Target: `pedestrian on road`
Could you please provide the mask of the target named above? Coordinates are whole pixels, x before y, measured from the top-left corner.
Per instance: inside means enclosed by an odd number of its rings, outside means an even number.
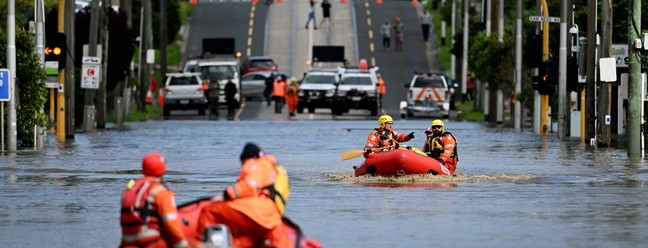
[[[206,82],[207,88],[206,92],[209,106],[209,110],[210,118],[214,119],[218,119],[219,115],[219,108],[220,88],[220,84],[217,78],[217,74],[211,74],[209,80],[204,80],[203,89]]]
[[[275,81],[273,87],[273,98],[275,102],[275,113],[277,114],[281,114],[283,106],[284,105],[286,96],[288,92],[288,85],[286,81],[286,77],[285,75],[281,75],[279,80]]]
[[[276,74],[272,73],[265,79],[265,84],[264,95],[266,99],[267,104],[268,108],[271,104],[272,100],[273,85],[275,80],[275,75]]]
[[[329,28],[331,26],[330,13],[331,4],[330,4],[329,0],[323,0],[323,1],[321,4],[322,11],[323,17],[322,21],[320,23],[320,27],[322,26],[324,22],[326,22]]]
[[[425,131],[427,138],[423,150],[428,156],[436,159],[447,168],[454,173],[456,169],[458,161],[457,147],[457,140],[453,134],[445,131],[443,120],[437,119],[432,121],[432,125]]]
[[[384,24],[381,26],[381,30],[380,31],[383,38],[383,43],[382,41],[384,51],[389,51],[390,47],[391,34],[392,26],[389,21],[390,20],[385,20]]]
[[[228,117],[232,117],[234,116],[234,112],[237,107],[238,104],[235,98],[237,91],[236,85],[232,82],[232,77],[228,77],[228,81],[225,86],[224,91],[228,112],[227,118]]]
[[[293,76],[290,80],[290,84],[288,88],[288,92],[286,97],[286,101],[288,106],[289,112],[289,116],[292,117],[296,116],[295,112],[298,106],[299,99],[297,94],[301,91],[300,86],[296,84],[296,80]]]
[[[422,30],[423,34],[423,38],[425,42],[427,42],[429,38],[431,21],[431,16],[428,11],[424,8],[423,11],[423,15],[420,17],[421,21]]]
[[[400,17],[396,17],[395,19],[394,30],[395,37],[396,49],[398,51],[402,51],[403,47],[402,47],[404,39],[404,33],[403,35],[404,29],[404,25],[401,21]]]
[[[188,247],[189,244],[182,229],[180,221],[177,217],[177,210],[173,191],[169,190],[162,182],[166,167],[166,160],[158,153],[152,152],[143,157],[142,166],[144,177],[136,180],[131,180],[123,193],[121,203],[121,211],[120,222],[122,230],[121,247]]]
[[[386,92],[386,88],[385,83],[380,73],[377,75],[378,81],[378,91],[379,95],[378,96],[379,107],[381,110],[383,106],[382,102],[383,96]]]
[[[470,72],[468,72],[466,78],[466,90],[467,88],[466,100],[473,100],[474,97],[473,94],[474,87],[474,83],[470,74]]]
[[[315,2],[314,0],[310,0],[309,14],[309,18],[305,26],[307,30],[312,19],[313,22],[314,28],[316,31],[317,29],[317,24],[315,14]]]

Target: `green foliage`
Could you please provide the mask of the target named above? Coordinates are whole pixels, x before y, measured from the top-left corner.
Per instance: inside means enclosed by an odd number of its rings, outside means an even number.
[[[506,92],[511,90],[514,85],[513,78],[515,66],[514,51],[514,42],[511,36],[506,32],[501,43],[494,34],[488,37],[483,31],[471,37],[472,43],[469,52],[469,67],[475,74],[478,78],[489,83],[490,89],[499,89]]]
[[[167,0],[167,43],[170,44],[174,42],[177,34],[183,22],[182,23],[180,12],[181,7],[180,0]],[[159,1],[151,1],[152,10],[152,23],[153,43],[155,48],[159,48],[159,44],[160,30],[159,26],[160,21],[159,14],[160,12]],[[141,0],[133,0],[132,5],[133,14],[132,23],[139,25],[133,25],[133,28],[136,34],[140,34],[139,26],[141,15]]]
[[[47,90],[44,83],[46,79],[46,74],[40,62],[39,56],[35,51],[35,47],[32,41],[32,37],[30,33],[23,29],[17,29],[15,34],[16,56],[16,82],[18,96],[16,102],[17,140],[19,144],[28,145],[33,144],[33,134],[34,126],[46,127],[48,122],[47,117],[42,111],[47,98]],[[0,49],[0,68],[7,68],[6,61],[7,56],[6,49]],[[4,30],[0,30],[0,47],[7,48],[7,35]]]

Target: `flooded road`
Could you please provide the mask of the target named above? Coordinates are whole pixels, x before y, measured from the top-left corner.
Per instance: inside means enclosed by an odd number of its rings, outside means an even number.
[[[514,133],[511,129],[490,127],[480,123],[446,121],[446,130],[454,133],[458,140],[460,158],[456,177],[412,176],[393,178],[378,177],[354,178],[352,166],[362,164],[362,158],[340,161],[341,152],[362,148],[368,134],[377,125],[376,121],[228,121],[172,120],[129,123],[122,129],[113,128],[90,134],[76,134],[74,141],[60,145],[50,136],[42,152],[21,151],[15,156],[0,155],[0,243],[2,247],[117,247],[120,239],[119,214],[120,194],[130,179],[139,177],[141,158],[150,151],[161,152],[168,160],[166,183],[175,192],[178,204],[208,195],[218,194],[239,175],[239,154],[245,142],[255,142],[287,168],[291,179],[291,194],[285,214],[300,225],[305,232],[329,247],[644,247],[648,236],[648,194],[645,184],[648,180],[648,162],[626,160],[626,149],[596,149],[580,144],[578,140],[559,141],[555,136],[542,137],[529,133]],[[397,120],[393,127],[400,132],[416,132],[416,138],[406,144],[422,148],[424,132],[430,120]]]

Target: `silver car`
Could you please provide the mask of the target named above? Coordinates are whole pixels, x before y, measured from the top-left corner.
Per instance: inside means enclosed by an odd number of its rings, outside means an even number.
[[[164,116],[169,116],[171,110],[198,110],[200,115],[205,115],[207,101],[201,81],[198,73],[168,73],[165,83],[164,88],[162,88],[164,102],[163,111]]]
[[[274,75],[272,74],[277,72],[269,71],[258,71],[256,72],[251,72],[246,74],[241,77],[241,87],[242,95],[245,99],[249,100],[254,99],[264,99],[264,91],[266,87],[266,79]]]

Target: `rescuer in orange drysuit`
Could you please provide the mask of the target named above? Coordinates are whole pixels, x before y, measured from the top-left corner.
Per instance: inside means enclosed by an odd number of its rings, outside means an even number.
[[[282,225],[282,214],[273,200],[269,196],[268,187],[272,187],[278,172],[276,168],[276,158],[270,155],[266,155],[259,147],[249,142],[245,146],[240,158],[242,164],[241,173],[236,183],[227,187],[222,196],[211,198],[215,202],[204,208],[200,215],[198,225],[198,233],[203,233],[206,227],[216,224],[225,224],[230,228],[233,239],[234,247],[258,247],[262,246],[277,247],[285,247],[286,242],[289,242],[287,234]]]
[[[286,96],[288,92],[288,85],[286,81],[286,77],[283,75],[281,75],[279,80],[275,81],[273,85],[273,93],[272,91],[273,98],[275,102],[275,113],[281,114],[283,106],[286,100]]]
[[[299,85],[296,84],[296,80],[293,76],[290,80],[290,83],[288,87],[288,91],[286,97],[286,101],[288,106],[289,112],[289,116],[293,117],[297,108],[299,100],[298,95],[298,94],[301,90],[299,86]]]
[[[120,220],[122,229],[121,247],[188,247],[188,242],[181,228],[181,224],[177,217],[177,210],[175,202],[174,193],[162,184],[162,178],[165,173],[166,163],[164,158],[158,153],[152,152],[145,156],[142,163],[144,177],[137,180],[131,180],[122,197],[121,216]]]
[[[456,169],[458,161],[457,147],[457,140],[453,134],[444,130],[444,124],[442,120],[437,119],[432,122],[431,127],[426,130],[427,139],[422,150],[430,157],[436,158],[447,168],[454,173]]]
[[[414,132],[407,134],[401,133],[396,131],[392,129],[393,122],[393,118],[388,115],[383,115],[378,119],[379,127],[375,129],[368,135],[367,142],[364,148],[365,152],[364,157],[366,158],[372,151],[373,153],[375,148],[390,147],[383,150],[384,151],[398,148],[398,142],[406,142],[414,138]]]

